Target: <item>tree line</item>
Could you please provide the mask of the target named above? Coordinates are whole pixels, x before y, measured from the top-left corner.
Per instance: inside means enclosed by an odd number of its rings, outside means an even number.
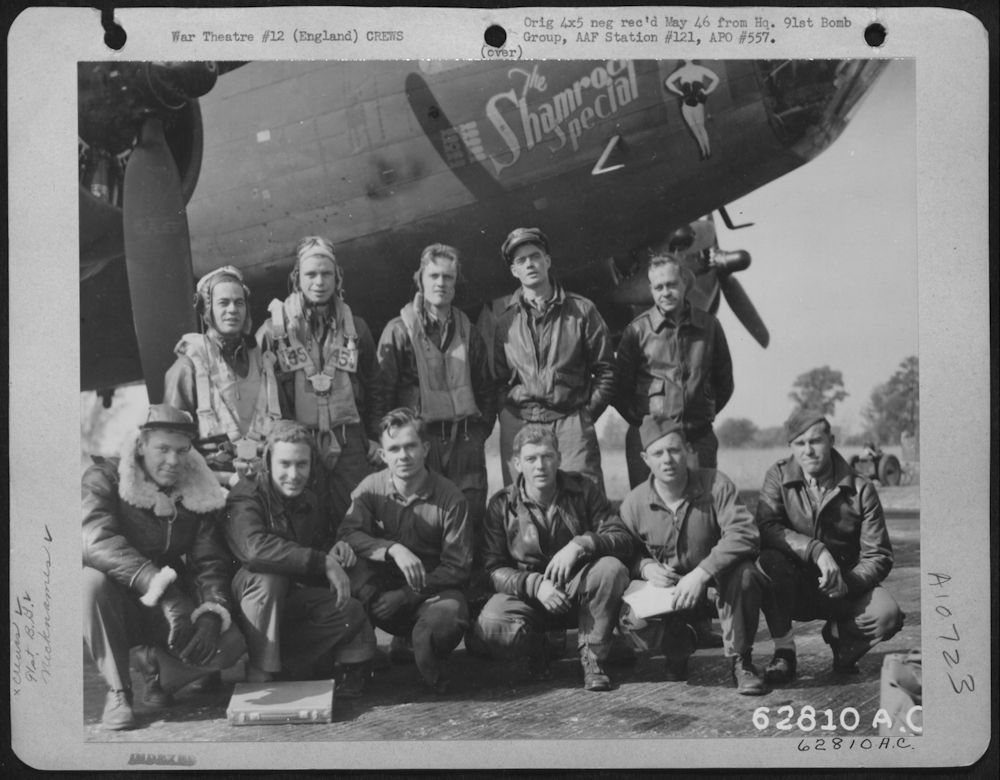
[[[882,446],[900,444],[901,436],[917,434],[919,426],[919,361],[917,356],[909,356],[903,360],[890,378],[872,390],[868,403],[861,413],[866,425],[861,433],[846,437],[843,442],[848,445],[860,445],[870,440]],[[796,408],[819,407],[832,416],[838,403],[849,395],[844,386],[842,372],[825,365],[800,374],[793,383],[789,396]],[[760,448],[778,446],[786,444],[782,425],[759,428],[747,418],[727,418],[716,424],[716,434],[722,446],[738,448]]]

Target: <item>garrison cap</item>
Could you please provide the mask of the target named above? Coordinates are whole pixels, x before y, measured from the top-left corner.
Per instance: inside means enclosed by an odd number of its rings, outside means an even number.
[[[512,261],[512,255],[515,249],[519,246],[526,243],[533,243],[539,245],[547,254],[549,250],[549,246],[547,238],[543,232],[537,228],[516,228],[509,233],[502,246],[501,251],[503,257],[509,265]]]
[[[821,408],[814,406],[807,406],[796,410],[784,424],[786,435],[786,440],[790,442],[817,423],[822,422],[828,422],[826,418],[825,413]]]
[[[139,430],[166,430],[185,434],[193,438],[197,438],[198,430],[197,425],[189,413],[178,409],[168,404],[149,405],[146,420],[139,426]]]
[[[686,443],[686,438],[683,425],[680,421],[673,418],[664,418],[647,415],[643,420],[639,430],[641,443],[644,450],[655,442],[671,433],[678,433]]]

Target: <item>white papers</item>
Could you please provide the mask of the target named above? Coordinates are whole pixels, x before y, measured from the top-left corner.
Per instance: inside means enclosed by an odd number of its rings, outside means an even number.
[[[635,615],[640,618],[646,618],[673,611],[676,587],[658,587],[645,580],[633,580],[623,595],[623,600],[628,604]]]

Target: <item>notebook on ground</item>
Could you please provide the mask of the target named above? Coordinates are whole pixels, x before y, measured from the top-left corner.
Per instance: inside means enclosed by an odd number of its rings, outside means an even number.
[[[639,580],[633,580],[623,595],[623,599],[630,607],[637,617],[644,618],[666,613],[674,610],[675,587],[664,588],[654,586],[647,581]]]

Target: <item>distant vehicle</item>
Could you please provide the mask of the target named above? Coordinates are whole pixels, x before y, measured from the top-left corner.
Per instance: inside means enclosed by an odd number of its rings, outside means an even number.
[[[861,455],[855,455],[850,458],[849,464],[857,473],[870,479],[879,481],[882,485],[891,486],[896,486],[900,484],[902,476],[902,469],[899,459],[891,454],[885,454],[878,445],[872,442],[864,444],[864,449]]]

